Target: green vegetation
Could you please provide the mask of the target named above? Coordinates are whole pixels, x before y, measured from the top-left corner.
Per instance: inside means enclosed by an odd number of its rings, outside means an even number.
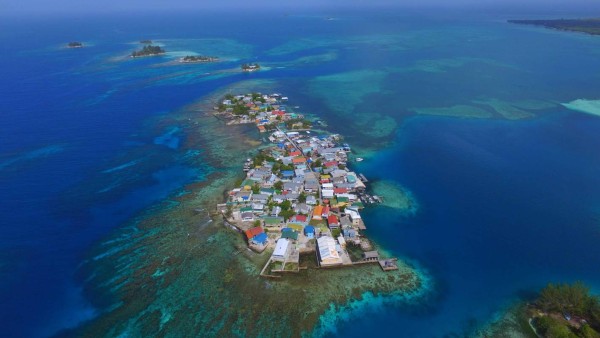
[[[590,295],[590,289],[580,282],[577,282],[571,285],[567,284],[548,284],[541,292],[535,303],[535,308],[544,312],[544,315],[540,316],[534,318],[533,323],[539,333],[546,337],[600,337],[600,299],[596,296]]]
[[[269,269],[272,272],[274,270],[278,271],[283,269],[283,263],[278,261],[272,261],[270,266]]]
[[[249,115],[250,108],[248,107],[242,103],[237,103],[237,104],[233,106],[233,111],[232,111],[234,115]]]
[[[287,220],[288,219],[292,217],[296,213],[292,210],[282,210],[279,214],[280,217],[282,217]]]
[[[259,220],[255,220],[253,224],[254,227],[260,227],[261,225],[261,221]]]
[[[305,119],[291,119],[285,122],[286,128],[291,130],[294,129],[308,129],[312,126],[311,122]]]
[[[547,312],[552,312],[569,313],[575,315],[592,319],[600,319],[600,300],[596,297],[589,295],[589,288],[579,281],[571,285],[567,284],[549,284],[543,289],[537,302],[538,306],[543,310]]]
[[[567,31],[580,32],[589,34],[594,35],[600,35],[600,19],[594,18],[590,19],[569,19],[547,20],[509,20],[510,23],[523,24],[541,26],[549,28]]]
[[[280,206],[282,210],[279,214],[280,217],[282,217],[287,220],[288,219],[294,215],[295,215],[295,213],[292,208],[292,203],[288,200],[287,200],[278,205]]]
[[[294,271],[298,270],[298,265],[297,263],[289,262],[287,263],[286,264],[284,270],[287,271]]]
[[[158,55],[166,53],[166,51],[159,46],[147,45],[140,50],[141,51],[136,51],[132,52],[131,57],[138,57],[149,56]]]
[[[257,102],[266,103],[266,101],[262,96],[260,93],[252,93],[252,100],[253,102]]]
[[[281,171],[287,171],[294,170],[294,169],[293,165],[290,164],[286,165],[285,163],[284,165],[282,161],[277,161],[273,166],[273,172],[278,173]]]
[[[275,190],[279,190],[279,191],[283,189],[283,183],[282,181],[278,181],[274,183],[273,187]]]
[[[332,237],[336,238],[340,236],[341,232],[340,229],[334,229],[330,232],[332,233]]]
[[[262,166],[264,161],[269,162],[275,162],[275,159],[272,157],[263,153],[264,152],[260,152],[253,158],[253,162],[254,166]]]
[[[357,245],[352,242],[348,242],[346,248],[351,260],[354,262],[361,261],[363,258],[363,254],[365,252],[361,249],[360,245]]]
[[[534,319],[533,324],[536,327],[537,331],[545,337],[566,337],[564,338],[571,337],[577,338],[578,336],[570,330],[568,326],[564,325],[560,320],[547,316],[542,316]]]
[[[232,217],[233,213],[233,207],[231,205],[227,205],[226,208],[225,213],[225,217],[228,219]]]
[[[274,131],[276,129],[277,125],[277,123],[268,123],[270,124],[266,124],[262,126],[264,127],[266,131]]]

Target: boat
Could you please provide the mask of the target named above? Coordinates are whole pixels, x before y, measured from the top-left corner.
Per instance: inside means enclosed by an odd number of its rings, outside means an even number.
[[[361,162],[365,159],[359,157],[357,158],[356,159],[357,162]]]

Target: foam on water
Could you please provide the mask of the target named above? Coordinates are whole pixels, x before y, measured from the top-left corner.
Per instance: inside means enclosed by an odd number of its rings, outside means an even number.
[[[124,169],[135,165],[139,163],[142,160],[135,160],[131,161],[115,167],[102,171],[102,173],[110,173]]]
[[[25,162],[37,159],[49,157],[62,152],[65,151],[65,145],[61,144],[56,144],[47,146],[17,155],[4,160],[5,161],[0,162],[0,171],[21,162]]]
[[[577,111],[593,115],[600,116],[600,100],[577,99],[577,100],[561,104],[565,107],[571,110]]]

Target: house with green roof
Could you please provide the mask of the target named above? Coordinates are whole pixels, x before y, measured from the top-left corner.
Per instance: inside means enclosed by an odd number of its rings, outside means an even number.
[[[295,231],[289,228],[284,228],[283,230],[282,228],[282,233],[281,238],[289,239],[293,240],[297,240],[298,238],[298,232]]]

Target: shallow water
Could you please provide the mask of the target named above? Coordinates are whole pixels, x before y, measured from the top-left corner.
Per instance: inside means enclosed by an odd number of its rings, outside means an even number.
[[[212,313],[194,301],[195,316],[179,312],[186,295],[177,293],[177,287],[201,298],[203,290],[219,290],[229,274],[207,274],[240,243],[209,227],[207,218],[184,209],[176,219],[159,218],[186,201],[202,200],[206,208],[219,199],[220,190],[234,181],[258,134],[251,128],[222,129],[213,120],[197,119],[205,125],[188,125],[194,106],[181,109],[209,93],[246,80],[258,80],[240,91],[261,88],[284,93],[303,111],[324,118],[331,131],[341,133],[365,161],[355,165],[371,179],[396,182],[414,198],[418,207],[414,214],[383,207],[367,210],[368,233],[391,254],[406,258],[431,277],[427,296],[394,300],[368,297],[341,310],[328,311],[321,319],[327,333],[334,326],[338,335],[358,336],[376,331],[382,335],[440,336],[454,332],[472,332],[514,301],[551,281],[584,280],[598,290],[598,240],[598,136],[600,118],[567,109],[559,104],[581,99],[596,100],[599,40],[594,37],[505,24],[501,17],[373,13],[343,14],[336,20],[325,20],[323,15],[302,16],[270,14],[269,20],[258,20],[251,35],[215,18],[179,14],[167,19],[150,16],[91,18],[83,24],[52,19],[1,23],[15,34],[1,36],[3,53],[0,110],[0,214],[3,218],[0,245],[0,315],[9,336],[44,336],[78,324],[111,309],[78,332],[109,332],[105,323],[121,323],[109,335],[163,328],[173,334],[198,332],[192,321],[205,325],[203,333],[216,334],[231,321],[231,313]],[[142,38],[156,39],[173,53],[164,57],[131,60],[124,58]],[[222,63],[177,66],[170,62],[186,52],[226,55]],[[260,62],[268,70],[246,75],[235,71],[241,62]],[[137,292],[133,281],[146,283],[155,300],[129,298]],[[76,51],[60,47],[73,38],[73,31],[90,46]],[[238,260],[229,270],[256,274],[252,261]],[[219,294],[229,304],[256,284],[249,283],[235,292]],[[464,106],[476,107],[483,120],[468,119]],[[204,247],[205,235],[230,245]],[[456,117],[413,116],[442,111]],[[283,335],[292,318],[286,318],[276,329]],[[188,236],[191,241],[177,251],[171,247]],[[262,322],[251,332],[268,333],[268,326]],[[119,294],[125,306],[103,295]],[[234,327],[243,329],[249,314]],[[264,304],[273,312],[281,304]],[[142,304],[150,309],[141,318]]]

